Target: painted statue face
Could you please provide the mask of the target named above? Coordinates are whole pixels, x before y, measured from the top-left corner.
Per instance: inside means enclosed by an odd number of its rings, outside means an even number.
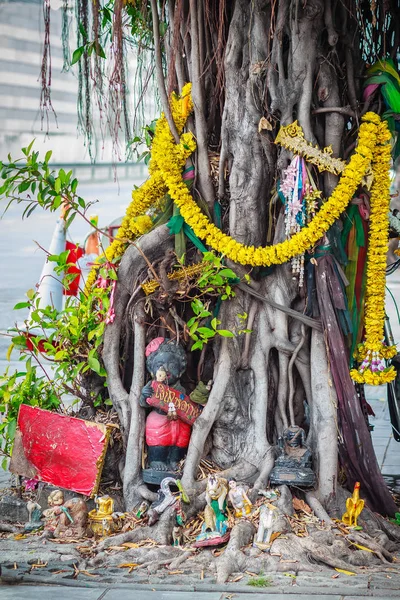
[[[157,370],[156,375],[156,381],[161,383],[167,380],[167,375],[166,371],[164,367],[161,367]]]
[[[230,479],[229,484],[230,489],[236,489],[237,485],[237,482],[233,480],[231,480]]]
[[[49,495],[48,502],[49,506],[59,506],[63,504],[64,502],[64,498],[63,493],[59,490],[55,490]]]

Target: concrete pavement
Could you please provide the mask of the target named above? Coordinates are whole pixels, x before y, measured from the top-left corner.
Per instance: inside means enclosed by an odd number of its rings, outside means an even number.
[[[314,594],[312,590],[302,593],[293,587],[284,593],[277,593],[269,588],[242,590],[244,591],[199,591],[195,592],[181,591],[144,590],[123,588],[86,589],[81,587],[68,588],[37,586],[0,586],[0,596],[2,600],[127,600],[233,600],[237,598],[241,600],[289,600],[294,597],[298,600],[340,600],[358,600],[362,598],[371,597],[377,600],[391,600],[398,597],[398,590],[395,594],[385,591],[381,591],[377,594],[372,590],[367,593],[359,594],[352,592],[351,588],[339,590],[334,592],[326,590],[321,593]]]

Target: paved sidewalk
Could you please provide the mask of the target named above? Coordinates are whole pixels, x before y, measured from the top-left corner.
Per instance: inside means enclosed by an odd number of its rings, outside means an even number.
[[[394,439],[391,426],[387,398],[386,386],[378,386],[376,387],[366,386],[366,397],[376,416],[368,418],[375,429],[371,433],[377,459],[382,473],[388,485],[400,493],[400,443]]]
[[[298,600],[350,600],[358,600],[362,598],[371,597],[377,600],[391,600],[399,597],[397,591],[396,594],[381,591],[377,594],[372,591],[362,595],[345,588],[336,592],[325,591],[319,594],[314,594],[311,589],[307,594],[300,593],[294,588],[284,593],[271,592],[268,588],[239,592],[224,591],[206,592],[147,591],[143,590],[120,588],[88,589],[76,587],[72,589],[56,587],[34,586],[21,586],[17,587],[9,586],[0,586],[0,596],[2,600],[129,600],[233,600],[237,598],[241,600],[288,600],[292,598]]]

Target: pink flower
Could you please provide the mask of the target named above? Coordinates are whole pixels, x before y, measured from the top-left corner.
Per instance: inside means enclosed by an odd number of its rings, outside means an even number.
[[[40,481],[34,478],[32,479],[25,479],[24,483],[25,489],[25,491],[34,491],[36,488],[39,482]]]

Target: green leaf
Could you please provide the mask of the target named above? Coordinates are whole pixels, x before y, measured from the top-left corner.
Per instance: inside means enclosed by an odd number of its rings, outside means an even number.
[[[18,310],[30,307],[30,304],[27,302],[19,302],[21,303],[17,303],[14,307],[13,310]]]
[[[45,159],[44,162],[47,163],[50,161],[52,154],[52,150],[48,150],[50,151],[47,151],[45,155]]]
[[[195,342],[191,348],[191,351],[193,351],[197,349],[202,349],[204,345],[204,342],[201,340],[199,340]]]
[[[57,210],[61,204],[62,200],[62,197],[59,195],[57,195],[54,199],[52,205],[53,210]]]
[[[102,46],[98,43],[96,44],[95,42],[94,47],[95,51],[98,56],[104,59],[106,59],[106,55],[104,50]]]
[[[27,154],[29,155],[33,146],[33,145],[35,141],[35,137],[30,143],[27,148]]]
[[[54,187],[54,188],[57,193],[58,194],[61,190],[62,185],[60,177],[59,177],[55,180]]]
[[[230,269],[229,268],[225,268],[219,271],[219,275],[224,277],[231,278],[235,279],[237,277],[235,273]]]
[[[7,434],[10,439],[13,440],[15,436],[16,429],[17,423],[16,419],[12,419],[8,424],[7,427]]]
[[[83,55],[85,48],[85,46],[80,46],[82,47],[78,47],[73,53],[71,61],[71,66],[78,62],[82,55]]]
[[[18,186],[18,192],[21,193],[27,190],[30,186],[31,182],[28,180],[24,181]]]
[[[234,335],[231,331],[227,330],[217,330],[217,332],[220,336],[225,337],[231,338],[235,337]]]
[[[24,347],[26,347],[26,337],[21,335],[19,336],[15,336],[11,339],[15,346],[16,345]]]
[[[75,177],[71,183],[71,192],[74,193],[75,193],[78,185],[78,181]]]
[[[97,334],[97,329],[94,329],[89,332],[87,337],[88,341],[91,341]]]
[[[104,27],[108,21],[109,22],[111,23],[112,19],[111,18],[111,14],[108,8],[104,7],[103,10],[103,20],[102,25]]]
[[[89,356],[88,361],[89,367],[95,372],[100,375],[101,369],[98,359],[93,356]]]
[[[216,333],[215,331],[207,327],[201,327],[197,329],[197,333],[200,333],[202,336],[203,337],[208,339],[214,337],[215,337]]]
[[[192,336],[196,331],[198,327],[198,323],[196,322],[195,321],[191,327],[190,327],[189,331],[189,335]]]

